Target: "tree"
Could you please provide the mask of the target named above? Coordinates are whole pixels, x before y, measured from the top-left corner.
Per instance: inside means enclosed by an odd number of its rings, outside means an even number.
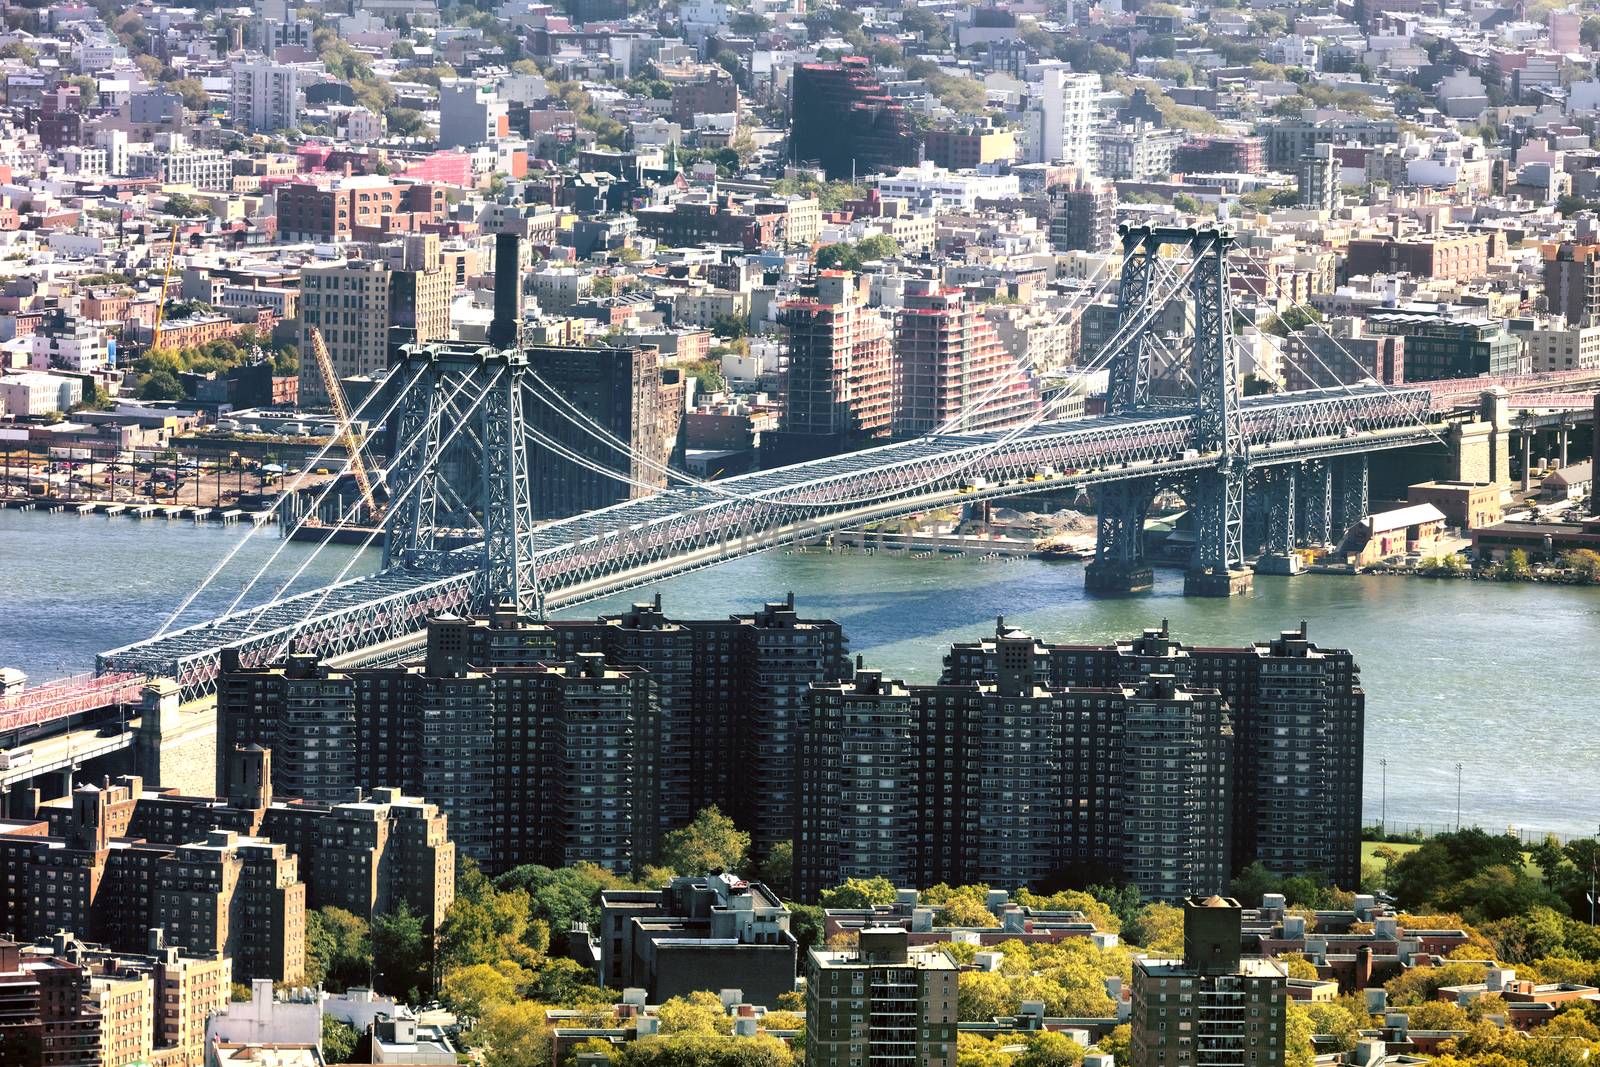
[[[327,1014],[322,1014],[321,1047],[322,1057],[325,1062],[333,1064],[350,1062],[354,1056],[359,1035],[352,1026]]]
[[[1531,572],[1528,554],[1525,550],[1518,548],[1510,551],[1500,571],[1501,577],[1507,580],[1522,580],[1528,578]]]
[[[750,844],[750,835],[737,829],[733,822],[714,805],[701,810],[688,826],[666,833],[661,850],[661,860],[664,865],[682,875],[700,875],[714,870],[737,871],[744,867]]]
[[[851,878],[833,889],[822,890],[819,894],[819,903],[823,909],[858,909],[891,904],[896,900],[897,890],[893,883],[880,875],[869,879]]]
[[[520,991],[530,980],[528,973],[513,963],[506,961],[497,965],[475,964],[448,971],[441,984],[441,1000],[459,1014],[479,1019],[495,1006],[509,1004],[519,999]]]
[[[1083,1061],[1085,1049],[1065,1034],[1049,1031],[1034,1033],[1028,1040],[1026,1048],[1013,1062],[1015,1067],[1073,1067]]]
[[[1407,1009],[1408,1027],[1417,1030],[1466,1030],[1470,1024],[1467,1012],[1455,1003],[1438,1000],[1431,1000]]]
[[[545,1019],[545,1008],[528,1000],[513,1003],[492,1005],[469,1033],[469,1043],[482,1052],[484,1067],[548,1067],[551,1063],[551,1031]]]
[[[36,64],[38,56],[36,50],[22,42],[13,42],[0,47],[0,58],[19,59],[27,65],[32,66]]]
[[[345,909],[327,906],[307,913],[305,933],[306,955],[306,980],[309,985],[324,987],[334,992],[341,992],[354,986],[366,986],[372,982],[370,930],[367,922]]]
[[[1097,1050],[1112,1056],[1115,1063],[1128,1063],[1131,1050],[1131,1027],[1127,1024],[1122,1024],[1113,1028],[1106,1036],[1101,1038],[1093,1047]]]
[[[374,974],[374,986],[377,992],[403,998],[412,1004],[420,1001],[432,988],[430,969],[430,946],[424,933],[421,920],[403,898],[395,909],[386,914],[375,917],[371,925],[371,939]]]
[[[1578,549],[1567,553],[1564,558],[1564,563],[1578,578],[1587,583],[1594,583],[1600,580],[1600,553],[1587,549]]]
[[[164,368],[142,377],[139,395],[142,400],[176,400],[184,397],[184,390],[176,375]]]
[[[548,948],[551,928],[542,921],[534,922],[529,919],[530,899],[526,890],[518,888],[499,890],[479,871],[475,862],[469,858],[463,860],[457,880],[457,895],[441,925],[439,950],[441,971],[478,964],[514,963],[522,967],[535,966]]]
[[[932,887],[922,895],[923,903],[938,905],[933,922],[940,926],[991,928],[1000,925],[998,918],[989,909],[986,902],[988,886],[974,885],[953,888],[941,885]]]
[[[748,334],[748,325],[747,320],[733,315],[715,317],[710,327],[716,336],[734,339],[742,338]]]
[[[1140,909],[1133,924],[1124,931],[1131,942],[1159,955],[1181,956],[1183,948],[1183,914],[1181,909],[1175,906],[1161,903],[1152,903]]]
[[[658,1012],[661,1032],[665,1034],[674,1032],[731,1033],[732,1021],[718,996],[708,991],[697,991],[684,996],[671,998],[660,1005]]]
[[[761,881],[781,896],[787,896],[791,890],[793,867],[793,842],[786,840],[774,843],[763,861],[759,864],[758,869]]]
[[[182,100],[183,106],[192,111],[201,112],[210,108],[210,97],[200,81],[194,78],[180,78],[170,84],[169,88],[173,91],[178,93]]]
[[[1050,911],[1078,911],[1095,924],[1097,929],[1109,932],[1120,932],[1122,920],[1111,906],[1088,891],[1066,890],[1043,897],[1024,888],[1015,893],[1015,899],[1018,904],[1039,910]],[[1133,889],[1134,895],[1137,899],[1137,890]]]

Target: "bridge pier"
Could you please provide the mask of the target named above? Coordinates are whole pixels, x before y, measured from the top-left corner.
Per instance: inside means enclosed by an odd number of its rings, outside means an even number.
[[[1369,512],[1369,472],[1367,455],[1346,456],[1341,460],[1338,528],[1330,541],[1342,540],[1345,533]]]
[[[1528,429],[1520,430],[1521,456],[1521,491],[1525,494],[1531,490],[1532,472],[1532,445],[1533,431]]]
[[[1297,478],[1299,497],[1297,512],[1297,544],[1319,546],[1329,544],[1334,523],[1333,497],[1334,476],[1331,464],[1325,461],[1313,461],[1304,465],[1301,477]]]
[[[1569,465],[1569,427],[1563,424],[1557,431],[1558,455],[1558,469],[1563,469]]]
[[[1146,478],[1106,483],[1096,491],[1097,517],[1097,541],[1095,558],[1085,568],[1085,590],[1091,593],[1114,596],[1149,591],[1153,586],[1153,570],[1144,557],[1144,524],[1155,490],[1155,484]]]
[[[1300,557],[1294,553],[1297,529],[1296,515],[1298,473],[1294,464],[1272,469],[1262,484],[1266,501],[1265,513],[1266,525],[1263,552],[1255,563],[1255,572],[1264,574],[1291,575],[1299,573],[1302,568]]]

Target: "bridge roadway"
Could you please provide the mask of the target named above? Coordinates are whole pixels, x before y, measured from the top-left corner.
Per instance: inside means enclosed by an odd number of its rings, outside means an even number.
[[[1217,456],[1192,452],[1194,415],[1181,411],[1054,421],[1023,431],[929,437],[719,481],[715,490],[696,486],[670,490],[541,526],[523,535],[520,556],[537,579],[547,609],[565,607],[836,529],[970,500],[1137,478],[1176,482],[1217,464]],[[224,647],[235,649],[246,666],[279,656],[292,637],[295,651],[340,658],[374,646],[401,647],[439,613],[484,611],[479,545],[439,553],[427,567],[400,567],[242,611],[101,654],[96,667],[102,672],[131,671],[178,680],[186,701],[213,691]],[[1251,467],[1261,467],[1413,446],[1434,437],[1429,392],[1368,386],[1248,398],[1242,404]]]

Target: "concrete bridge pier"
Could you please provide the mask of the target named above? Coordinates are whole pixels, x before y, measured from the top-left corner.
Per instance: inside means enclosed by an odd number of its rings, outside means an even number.
[[[1153,571],[1146,559],[1144,547],[1144,524],[1157,487],[1149,478],[1106,483],[1095,492],[1098,520],[1096,556],[1085,568],[1085,589],[1091,593],[1116,596],[1148,591],[1153,587]]]
[[[1301,558],[1294,553],[1297,532],[1296,505],[1299,493],[1297,465],[1291,464],[1272,469],[1264,482],[1266,524],[1264,550],[1255,563],[1254,572],[1264,574],[1291,575],[1299,573],[1302,568]]]
[[[1531,490],[1532,474],[1532,447],[1533,431],[1529,429],[1520,430],[1521,458],[1521,490],[1525,494]]]

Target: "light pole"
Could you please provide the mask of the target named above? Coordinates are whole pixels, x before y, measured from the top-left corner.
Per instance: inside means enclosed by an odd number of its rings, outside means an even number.
[[[1381,770],[1380,831],[1380,838],[1386,838],[1386,779],[1388,759],[1385,757],[1378,760]]]
[[[1462,786],[1462,775],[1463,765],[1461,761],[1456,761],[1455,766],[1458,781],[1456,819],[1456,831],[1459,832],[1461,828]]]

